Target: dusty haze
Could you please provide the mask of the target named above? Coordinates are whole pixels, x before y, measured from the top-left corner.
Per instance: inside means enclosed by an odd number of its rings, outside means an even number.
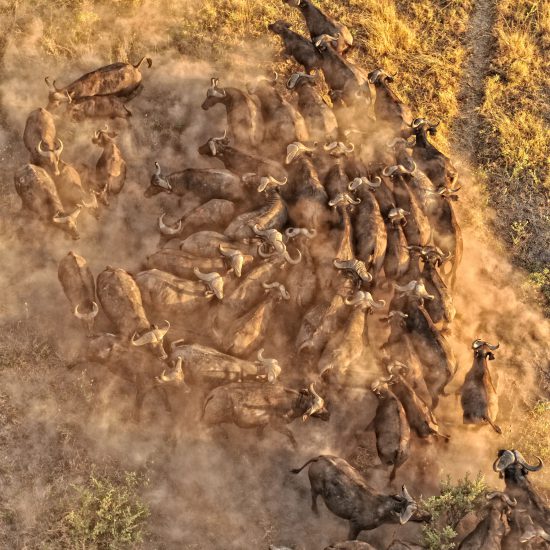
[[[255,432],[228,427],[228,440],[214,440],[198,423],[198,398],[170,394],[176,413],[170,420],[156,395],[146,397],[142,422],[136,426],[128,421],[134,392],[97,365],[67,370],[85,339],[57,280],[57,263],[70,249],[86,257],[95,276],[109,264],[136,273],[158,244],[157,217],[163,210],[175,216],[184,214],[186,205],[163,193],[146,200],[143,195],[157,160],[166,174],[187,167],[221,167],[221,162],[198,156],[197,147],[225,128],[225,111],[220,105],[205,113],[200,108],[211,76],[219,76],[223,85],[242,86],[279,52],[270,39],[234,50],[231,67],[195,61],[170,46],[166,32],[172,13],[155,2],[146,2],[128,17],[99,5],[94,12],[106,25],[94,48],[90,37],[57,56],[49,53],[44,21],[24,6],[4,16],[3,22],[11,32],[0,46],[3,57],[0,80],[1,236],[0,298],[2,371],[0,386],[0,447],[3,457],[0,466],[0,545],[34,548],[59,518],[59,506],[74,483],[83,483],[93,465],[101,471],[141,470],[150,480],[142,495],[151,508],[147,547],[171,549],[267,549],[270,543],[302,550],[316,550],[346,537],[347,525],[322,506],[320,519],[311,514],[307,475],[293,476],[288,470],[323,452],[355,458],[373,484],[384,490],[385,474],[366,469],[368,451],[356,452],[354,434],[370,424],[377,402],[368,392],[351,391],[349,402],[333,402],[330,423],[296,421],[291,427],[301,445],[295,453],[282,435],[270,431],[259,441]],[[502,486],[491,466],[497,449],[515,436],[514,416],[549,390],[538,379],[548,366],[549,324],[532,305],[520,302],[516,294],[523,278],[510,267],[498,242],[483,225],[483,216],[493,215],[476,184],[464,175],[458,214],[464,235],[464,253],[455,298],[457,313],[449,339],[459,362],[459,372],[447,390],[457,390],[472,362],[471,343],[477,337],[501,344],[491,368],[499,377],[501,437],[488,428],[466,428],[462,424],[459,396],[443,397],[437,415],[443,430],[453,435],[450,444],[414,441],[410,460],[399,470],[394,489],[405,482],[413,496],[434,494],[440,478],[484,471],[490,486]],[[28,161],[21,137],[28,112],[47,103],[46,74],[65,85],[87,71],[114,61],[137,62],[143,54],[153,58],[153,68],[142,67],[144,91],[128,105],[134,115],[129,122],[108,123],[120,133],[117,142],[129,166],[125,188],[97,222],[85,213],[79,217],[80,241],[72,242],[60,232],[36,223],[31,232],[21,228],[20,203],[13,186],[13,172]],[[93,134],[104,122],[73,123],[57,117],[57,130],[65,145],[62,158],[69,163],[93,167],[102,150],[90,142]],[[377,545],[414,534],[420,527],[412,525],[403,527],[387,526],[360,537]],[[297,379],[291,374],[299,369],[283,340],[274,354],[283,367],[282,381]],[[371,340],[380,344],[387,335],[374,315],[368,318]],[[193,14],[193,2],[181,10]],[[176,427],[176,443],[168,437]]]

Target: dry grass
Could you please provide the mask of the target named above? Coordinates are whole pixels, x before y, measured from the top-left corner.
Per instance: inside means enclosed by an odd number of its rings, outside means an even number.
[[[222,76],[224,68],[238,65],[246,76],[272,67],[287,75],[296,67],[280,55],[280,40],[266,32],[267,23],[283,17],[293,23],[295,30],[305,31],[298,13],[277,0],[155,0],[38,0],[34,1],[8,0],[0,5],[0,26],[17,39],[25,55],[24,44],[33,44],[45,57],[71,59],[89,54],[106,62],[136,60],[144,54],[174,50],[191,58],[211,61]],[[485,99],[480,111],[484,121],[478,156],[492,204],[497,206],[496,226],[500,236],[508,242],[520,264],[532,272],[525,284],[526,292],[533,288],[550,294],[548,193],[550,186],[548,169],[550,102],[550,62],[544,50],[550,48],[550,2],[541,0],[499,1],[499,14],[494,31],[498,49],[493,53],[493,75],[485,81]],[[460,108],[459,92],[467,50],[465,36],[474,0],[350,0],[338,3],[328,0],[317,2],[351,28],[357,43],[352,59],[370,69],[381,67],[398,74],[395,88],[416,114],[442,120],[436,142],[448,153],[448,139]],[[41,527],[60,520],[70,509],[70,483],[85,485],[92,461],[78,444],[75,428],[54,417],[48,441],[53,451],[47,459],[25,457],[35,427],[24,409],[27,394],[15,401],[0,390],[0,435],[7,441],[16,441],[17,454],[0,471],[11,483],[5,503],[0,503],[0,546],[38,548],[52,535],[41,531]],[[59,382],[49,370],[61,367],[58,357],[36,327],[23,326],[23,333],[12,326],[4,329],[0,345],[0,373],[23,377],[31,385],[40,378],[40,387],[52,391],[61,403],[88,403],[86,381]],[[25,532],[21,532],[21,519],[9,501],[15,499],[17,478],[29,480],[31,475],[48,487],[49,493],[37,500],[38,518]],[[525,437],[517,443],[530,450],[536,448]],[[47,403],[49,395],[32,395],[32,399]],[[105,465],[106,475],[116,471],[116,465]],[[0,56],[7,41],[0,36]],[[547,430],[547,414],[540,423]],[[59,505],[49,510],[48,503],[54,501]],[[44,367],[42,373],[35,370],[36,363]],[[26,459],[31,472],[23,468]],[[144,19],[149,32],[143,32]]]
[[[531,272],[530,278],[546,298],[546,308],[550,302],[550,287],[547,274],[550,263],[550,218],[549,214],[550,182],[550,130],[550,59],[548,55],[550,4],[547,0],[523,0],[518,3],[505,0],[497,4],[498,13],[495,27],[496,47],[492,61],[494,75],[487,82],[485,97],[481,110],[484,121],[481,170],[490,175],[489,191],[500,212],[495,221],[499,234],[510,244],[517,263]]]

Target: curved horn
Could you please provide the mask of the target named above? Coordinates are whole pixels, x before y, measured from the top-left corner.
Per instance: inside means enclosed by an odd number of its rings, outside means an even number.
[[[355,190],[363,184],[363,178],[359,177],[355,177],[348,185],[348,190],[353,191]]]
[[[324,144],[322,148],[326,151],[330,151],[334,149],[338,146],[338,142],[335,141],[328,144]]]
[[[295,265],[301,262],[302,258],[302,256],[301,251],[297,249],[298,255],[296,259],[292,259],[289,254],[286,248],[283,254],[285,260],[290,264]]]
[[[394,165],[394,166],[387,167],[383,169],[382,174],[383,175],[387,177],[391,177],[398,169],[398,166]]]
[[[73,312],[74,316],[82,320],[88,321],[96,317],[99,311],[99,309],[98,304],[94,301],[92,301],[92,310],[91,312],[86,314],[80,313],[79,308],[80,303],[76,305]]]
[[[403,485],[402,488],[402,494],[405,499],[409,502],[414,502],[414,500],[410,494],[409,493],[405,485]]]
[[[43,156],[47,157],[48,155],[51,151],[49,150],[45,150],[42,148],[43,140],[40,140],[36,148],[37,152],[42,156]]]
[[[309,390],[313,397],[313,402],[309,409],[304,413],[302,418],[304,422],[311,416],[322,409],[325,404],[324,399],[318,394],[316,392],[314,388],[314,383],[310,383]]]
[[[158,224],[161,234],[168,236],[177,234],[181,232],[182,226],[182,219],[178,220],[178,224],[176,228],[171,227],[166,225],[163,220],[166,214],[167,213],[163,213],[158,220]]]
[[[298,81],[301,77],[308,78],[314,81],[315,77],[316,76],[310,75],[306,74],[308,73],[303,72],[299,72],[297,73],[293,73],[287,81],[286,85],[287,89],[291,90],[294,89]]]
[[[352,143],[349,143],[348,147],[343,149],[345,153],[350,153],[354,151],[355,147],[356,146]]]
[[[414,119],[411,125],[411,127],[415,129],[422,125],[423,124],[427,124],[427,123],[426,119],[422,118],[417,118],[415,119]]]
[[[58,142],[58,146],[54,149],[54,153],[58,156],[60,156],[63,150],[63,143],[61,139],[57,138],[56,138]]]
[[[510,499],[510,497],[505,493],[498,491],[494,491],[486,494],[486,499],[488,500],[492,500],[495,498],[499,498],[505,502],[511,507],[515,507],[517,505],[517,501],[514,497],[514,499]]]
[[[197,267],[193,267],[193,271],[197,278],[198,278],[202,281],[209,282],[213,281],[218,278],[221,277],[219,273],[215,272],[206,273],[202,273]]]
[[[539,471],[543,468],[544,464],[541,458],[537,456],[536,457],[539,462],[537,466],[532,466],[527,463],[522,455],[519,451],[515,450],[514,449],[513,453],[517,462],[527,470],[533,472]]]
[[[162,172],[161,173],[161,168],[159,163],[157,162],[154,163],[155,167],[155,170],[154,175],[159,176],[160,176]]]

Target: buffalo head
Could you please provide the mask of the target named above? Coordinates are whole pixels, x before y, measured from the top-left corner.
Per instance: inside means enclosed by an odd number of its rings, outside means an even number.
[[[73,212],[69,214],[61,212],[56,213],[52,218],[52,222],[70,235],[74,240],[78,240],[80,237],[78,230],[77,231],[76,221],[82,209],[82,205],[78,205]]]
[[[166,320],[164,328],[160,328],[155,325],[151,325],[150,329],[147,330],[139,335],[134,333],[131,339],[131,344],[134,346],[142,346],[150,344],[153,351],[157,356],[159,358],[163,360],[167,358],[167,354],[164,350],[163,343],[163,339],[170,327],[170,323]]]
[[[94,135],[91,142],[101,147],[106,147],[108,144],[113,143],[114,139],[119,135],[115,132],[108,132],[108,127],[106,124],[101,130],[97,130]]]
[[[227,138],[227,130],[225,130],[223,137],[214,137],[209,139],[205,144],[201,145],[198,149],[199,154],[207,156],[215,157],[222,153],[224,146],[229,145],[229,138]]]
[[[499,348],[499,344],[493,345],[480,339],[476,339],[472,344],[472,348],[474,351],[474,356],[477,358],[486,358],[490,360],[494,360],[495,358],[494,354],[491,352]]]
[[[207,91],[206,98],[200,107],[204,110],[207,110],[217,104],[226,100],[227,96],[225,89],[218,87],[219,82],[219,78],[211,77],[211,84]]]
[[[542,469],[544,464],[540,457],[536,457],[538,461],[538,465],[529,465],[519,450],[500,449],[497,454],[497,458],[493,465],[493,470],[498,473],[500,477],[504,477],[508,479],[512,479],[516,481],[520,481],[524,477],[530,472],[536,472]]]
[[[60,156],[63,150],[63,142],[58,138],[56,138],[57,144],[53,150],[44,147],[44,144],[42,140],[39,141],[36,148],[37,153],[44,159],[43,163],[48,166],[53,173],[57,176],[60,175],[59,164],[60,160]]]
[[[151,177],[150,182],[150,186],[146,189],[144,193],[145,197],[151,197],[159,193],[164,191],[169,193],[172,191],[172,187],[168,180],[162,173],[161,168],[158,162],[155,162],[155,171]]]
[[[290,29],[292,26],[291,24],[283,20],[279,20],[273,23],[272,23],[267,26],[268,30],[274,33],[279,35],[284,34],[286,30]]]
[[[328,421],[330,418],[330,413],[326,407],[324,399],[315,391],[313,382],[308,388],[300,391],[297,406],[296,408],[303,411],[302,416],[303,421],[306,421],[308,418],[313,417],[318,418],[324,421]]]

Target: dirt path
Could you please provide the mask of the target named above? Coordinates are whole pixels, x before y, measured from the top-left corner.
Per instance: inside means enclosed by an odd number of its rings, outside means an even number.
[[[470,52],[465,62],[462,81],[458,96],[460,103],[460,113],[454,126],[451,141],[453,149],[463,156],[470,166],[474,167],[477,163],[477,153],[482,122],[479,110],[483,103],[485,94],[485,81],[491,67],[492,54],[494,47],[494,39],[492,31],[496,18],[496,11],[495,0],[477,0],[471,17],[466,35],[466,45]]]

